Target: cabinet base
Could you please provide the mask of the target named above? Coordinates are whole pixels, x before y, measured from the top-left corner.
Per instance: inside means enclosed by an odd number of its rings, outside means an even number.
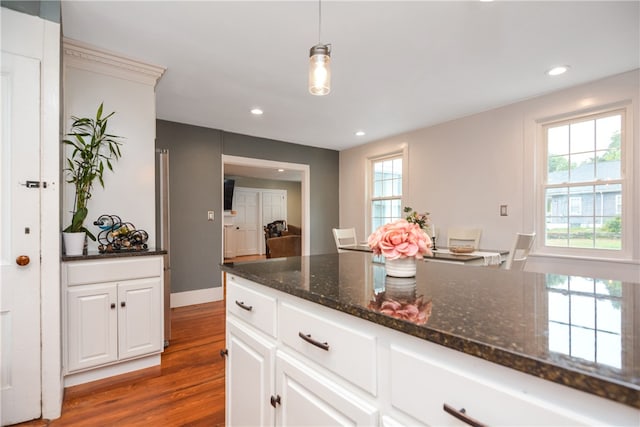
[[[118,375],[138,370],[161,365],[161,354],[156,354],[146,357],[123,362],[76,373],[67,374],[64,378],[64,387],[69,387]]]

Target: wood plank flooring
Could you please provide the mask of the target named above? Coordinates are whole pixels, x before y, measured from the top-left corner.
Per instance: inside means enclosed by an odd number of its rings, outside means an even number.
[[[225,346],[225,316],[224,301],[215,302],[172,309],[172,338],[169,346],[162,355],[162,362],[160,366],[72,387],[66,389],[61,418],[54,420],[38,420],[16,425],[21,427],[56,426],[223,426],[225,405],[224,374],[225,359],[218,354]]]

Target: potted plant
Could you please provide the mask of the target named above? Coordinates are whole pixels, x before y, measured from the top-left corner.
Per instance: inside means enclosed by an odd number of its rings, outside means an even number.
[[[79,118],[72,115],[73,122],[70,131],[67,135],[70,139],[64,139],[63,143],[72,147],[71,155],[67,159],[65,171],[67,176],[67,183],[73,184],[75,188],[75,194],[72,221],[70,225],[64,229],[65,251],[66,255],[81,255],[84,248],[85,235],[95,241],[95,236],[83,225],[88,214],[87,203],[91,196],[92,185],[96,179],[104,189],[103,174],[106,168],[113,171],[112,161],[121,158],[120,147],[121,143],[116,140],[119,136],[108,134],[107,129],[108,121],[116,112],[103,116],[103,102],[98,107],[95,118]],[[70,239],[79,242],[80,247],[74,246]]]

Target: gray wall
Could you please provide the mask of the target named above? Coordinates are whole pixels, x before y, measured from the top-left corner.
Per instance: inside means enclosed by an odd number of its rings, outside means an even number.
[[[221,241],[222,237],[221,228],[222,213],[221,204],[221,131],[158,120],[156,130],[156,147],[169,149],[170,164],[170,199],[171,279],[172,293],[220,286]],[[214,222],[207,221],[207,210],[214,210],[217,214]]]
[[[287,191],[287,223],[301,227],[301,208],[302,204],[301,195],[301,183],[292,181],[271,180],[240,176],[228,175],[225,174],[225,178],[234,178],[236,187],[242,187],[262,189],[278,189]]]
[[[3,7],[25,13],[34,16],[38,16],[41,18],[57,23],[61,22],[60,0],[34,1],[21,0],[19,1],[1,0],[0,4]]]
[[[157,120],[156,147],[169,149],[170,153],[171,237],[172,293],[222,286],[219,264],[222,259],[221,249],[222,189],[221,154],[310,165],[310,254],[335,252],[335,244],[330,230],[339,223],[338,189],[339,185],[339,152],[332,150],[310,147],[161,120]],[[214,210],[217,214],[214,222],[208,222],[206,210]]]

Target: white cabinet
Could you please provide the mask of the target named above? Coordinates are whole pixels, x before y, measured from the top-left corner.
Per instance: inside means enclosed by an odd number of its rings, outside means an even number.
[[[458,417],[469,417],[488,425],[603,425],[637,425],[640,413],[637,409],[505,367],[293,296],[249,281],[227,273],[227,339],[229,361],[227,367],[227,419],[227,425],[344,425],[380,425],[394,427],[405,425],[465,425]]]
[[[225,224],[224,229],[224,237],[223,235],[224,243],[224,258],[232,258],[236,257],[236,236],[235,231],[236,227],[233,224],[229,225]]]
[[[68,371],[72,372],[161,350],[160,338],[162,329],[158,323],[160,316],[160,294],[161,284],[159,278],[129,280],[119,283],[108,283],[70,287],[67,292],[68,334]]]
[[[353,390],[338,377],[331,378],[325,368],[338,373],[347,373],[354,363],[347,356],[357,354],[352,352],[362,340],[350,342],[348,333],[337,324],[332,324],[328,331],[332,337],[349,348],[324,350],[301,338],[297,329],[314,332],[323,328],[322,319],[306,318],[291,307],[284,308],[279,305],[278,296],[285,296],[263,290],[242,279],[227,275],[227,351],[228,359],[226,367],[226,425],[287,425],[296,426],[306,424],[311,420],[317,425],[376,425],[378,421],[378,411],[361,390]],[[356,375],[356,379],[367,378],[363,381],[368,388],[375,383],[375,368],[366,375]],[[286,344],[300,345],[309,357],[308,361]],[[294,328],[284,334],[280,333],[286,323]],[[373,348],[369,345],[360,349],[366,352]],[[285,343],[282,336],[288,336]],[[314,357],[320,364],[314,363]]]
[[[71,385],[108,376],[159,363],[159,357],[124,365],[125,362],[140,359],[150,355],[159,355],[163,348],[163,294],[162,257],[148,257],[113,259],[101,261],[76,261],[63,263],[63,350],[65,363],[66,385]],[[82,372],[96,371],[86,375]],[[120,369],[113,366],[123,364]]]

